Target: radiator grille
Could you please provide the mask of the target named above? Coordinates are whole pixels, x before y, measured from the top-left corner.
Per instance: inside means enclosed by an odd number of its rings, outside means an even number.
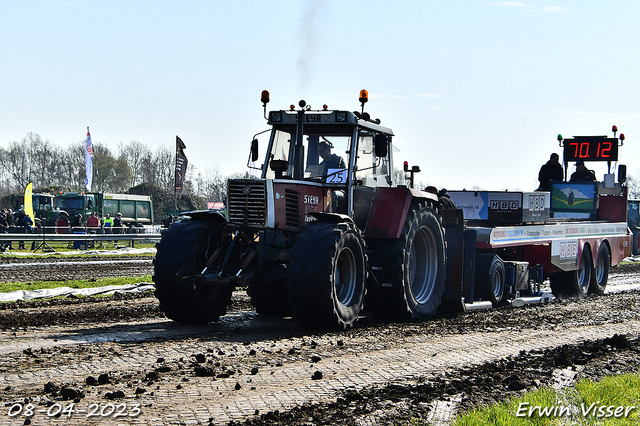
[[[245,218],[247,226],[262,227],[266,227],[266,182],[259,180],[248,180],[229,180],[228,189],[228,212],[229,222],[241,225],[245,224]]]
[[[299,206],[298,197],[299,195],[297,190],[289,189],[285,189],[285,210],[286,216],[285,220],[288,227],[297,228],[299,225]]]

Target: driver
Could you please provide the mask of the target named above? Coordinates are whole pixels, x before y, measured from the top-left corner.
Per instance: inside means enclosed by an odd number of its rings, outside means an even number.
[[[323,177],[327,176],[329,169],[345,169],[346,167],[345,163],[342,157],[331,153],[331,149],[334,148],[333,144],[329,141],[324,138],[318,143],[318,153],[322,159],[319,165],[323,167]]]

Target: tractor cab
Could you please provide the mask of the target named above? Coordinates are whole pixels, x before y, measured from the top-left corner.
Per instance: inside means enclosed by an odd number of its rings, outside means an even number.
[[[260,176],[264,179],[286,179],[319,182],[326,186],[347,186],[388,187],[393,185],[392,153],[389,149],[393,130],[379,125],[380,120],[371,120],[367,112],[356,112],[329,110],[326,104],[319,110],[314,110],[304,101],[300,101],[298,111],[292,104],[289,110],[270,111],[267,120],[272,130],[261,168],[254,165],[259,157],[257,139],[252,145],[252,155],[248,167],[260,170]],[[265,90],[262,99],[266,114],[266,103],[270,100]],[[361,91],[362,107],[366,101],[366,91]]]

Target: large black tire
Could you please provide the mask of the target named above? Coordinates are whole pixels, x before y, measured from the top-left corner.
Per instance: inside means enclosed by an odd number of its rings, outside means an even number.
[[[587,294],[589,290],[591,279],[591,274],[593,265],[590,247],[584,246],[579,261],[577,270],[557,273],[550,276],[550,285],[554,296],[561,299],[578,298],[584,298]]]
[[[262,274],[251,282],[246,291],[251,299],[251,303],[255,308],[257,313],[263,315],[284,316],[288,316],[292,313],[289,304],[289,295],[287,287],[288,275],[288,271],[284,265],[279,264],[277,265],[268,265],[263,268]]]
[[[502,304],[505,299],[505,289],[506,285],[505,274],[505,268],[504,263],[499,256],[492,254],[477,254],[476,270],[480,272],[475,274],[475,287],[477,290],[477,295],[483,300],[490,301],[494,307]]]
[[[212,254],[221,238],[222,227],[224,226],[224,220],[195,220],[183,219],[174,223],[163,232],[161,241],[157,246],[157,253],[154,259],[154,272],[153,279],[156,287],[155,294],[160,303],[160,308],[168,318],[178,322],[192,324],[205,324],[217,320],[226,313],[226,309],[230,301],[233,290],[231,286],[194,285],[186,283],[180,283],[176,278],[176,273],[185,276],[199,273],[203,270],[207,255]]]
[[[58,234],[67,234],[69,231],[69,218],[67,214],[63,213],[64,214],[60,214],[55,218],[54,222],[55,226],[55,232]]]
[[[293,316],[303,327],[314,329],[329,329],[336,330],[350,328],[357,320],[362,307],[365,293],[365,275],[364,242],[353,223],[334,223],[312,222],[303,227],[302,233],[297,235],[291,250],[288,287],[290,304]]]
[[[435,315],[441,302],[444,291],[446,274],[446,255],[443,229],[440,216],[430,206],[415,206],[408,212],[401,235],[398,239],[370,241],[377,259],[391,287],[370,288],[367,294],[367,308],[372,316],[377,319],[396,321],[421,320],[428,319]]]
[[[599,247],[596,259],[594,263],[594,268],[591,275],[591,282],[589,288],[589,293],[592,294],[600,295],[604,294],[608,280],[609,269],[610,265],[610,251],[608,245],[604,242],[602,242]]]

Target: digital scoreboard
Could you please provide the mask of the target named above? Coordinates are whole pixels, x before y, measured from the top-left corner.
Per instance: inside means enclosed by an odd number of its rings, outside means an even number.
[[[608,138],[605,136],[575,136],[571,139],[563,139],[564,151],[564,162],[579,161],[605,161],[614,162],[618,161],[618,138]]]

